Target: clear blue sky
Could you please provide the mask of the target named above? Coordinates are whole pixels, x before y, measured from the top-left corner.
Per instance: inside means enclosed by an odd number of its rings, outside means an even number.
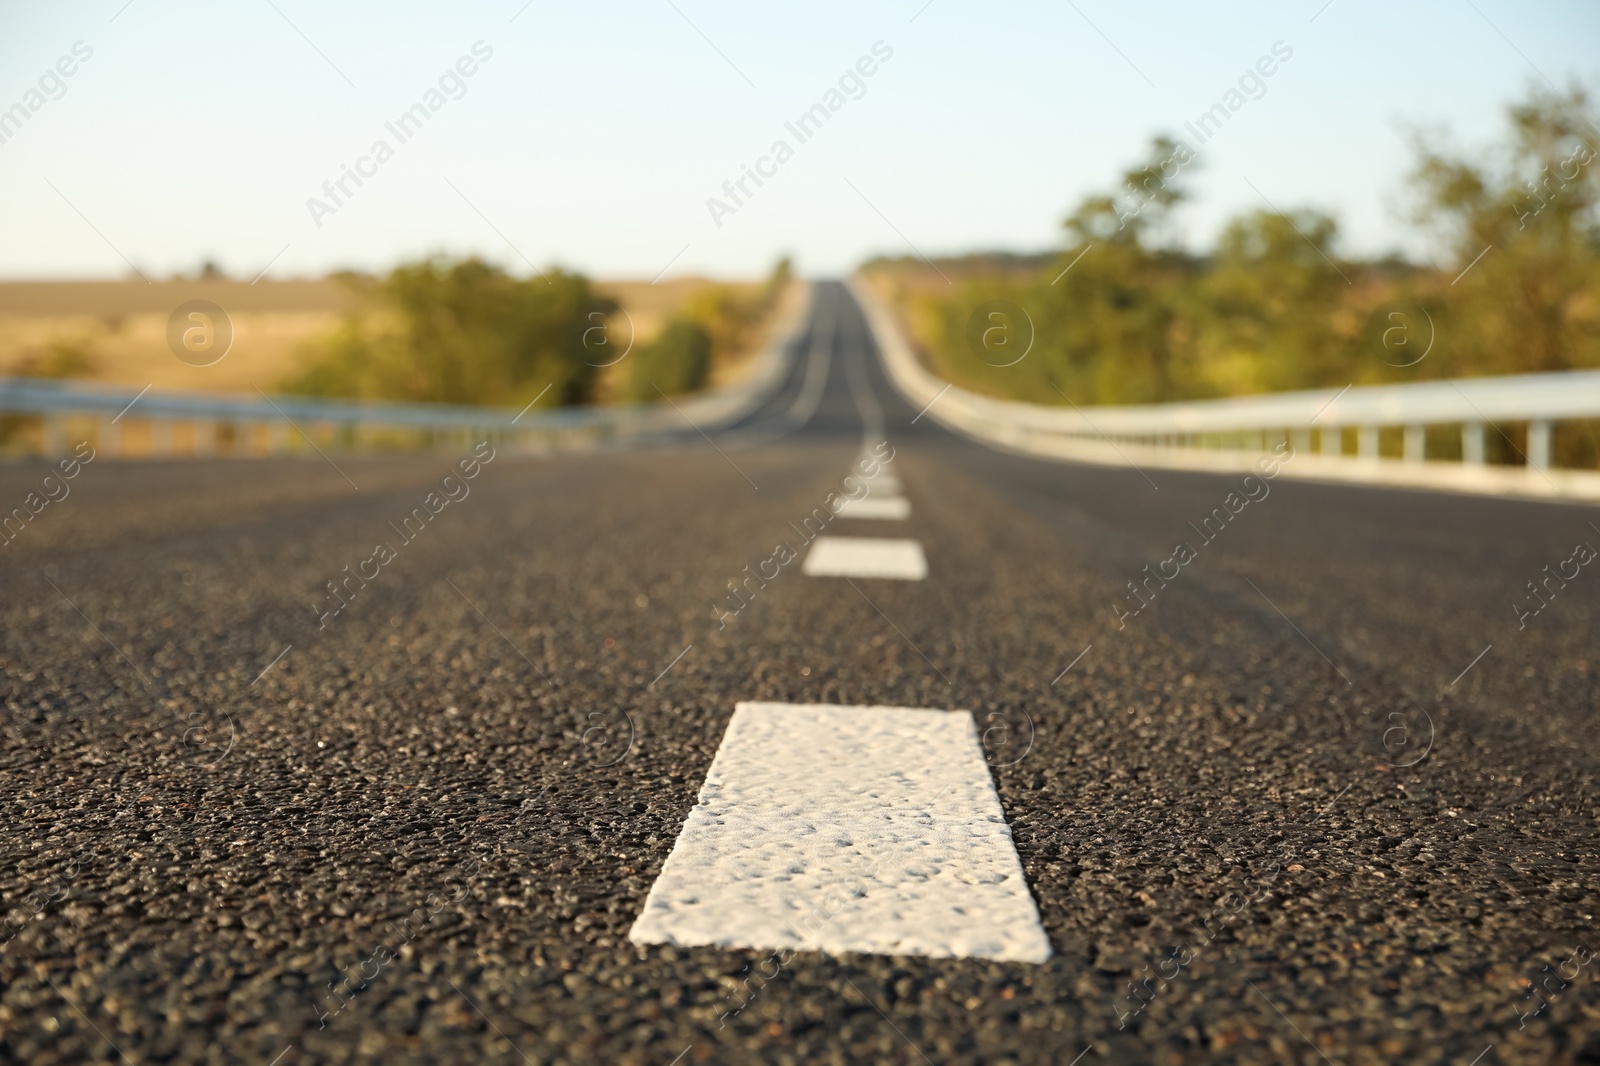
[[[1598,84],[1600,5],[1575,2],[1333,0],[1233,4],[981,3],[970,0],[761,4],[690,0],[558,4],[551,0],[437,3],[300,0],[98,0],[80,3],[6,3],[0,16],[0,109],[43,103],[0,146],[0,277],[105,277],[127,273],[123,255],[155,278],[213,258],[249,278],[276,256],[270,276],[307,276],[340,267],[377,269],[426,252],[482,253],[520,271],[556,263],[603,277],[651,277],[671,261],[670,273],[754,274],[788,251],[807,273],[839,272],[875,252],[1055,247],[1063,215],[1082,195],[1106,187],[1158,131],[1181,133],[1280,40],[1294,52],[1203,149],[1184,236],[1203,244],[1228,215],[1262,205],[1329,207],[1341,219],[1344,252],[1417,251],[1417,237],[1399,221],[1408,124],[1448,126],[1468,146],[1499,135],[1505,104],[1541,78]],[[805,144],[785,129],[880,40],[894,53]],[[404,145],[387,128],[481,40],[493,53]],[[795,152],[718,228],[705,202],[781,138]],[[380,138],[395,151],[317,227],[308,205]],[[69,77],[27,96],[79,40],[94,51]]]

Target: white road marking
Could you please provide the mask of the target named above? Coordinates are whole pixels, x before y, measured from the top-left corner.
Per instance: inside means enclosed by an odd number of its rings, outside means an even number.
[[[870,479],[863,479],[873,493],[888,495],[897,495],[903,493],[903,488],[899,479],[893,475],[881,472],[878,476]]]
[[[814,541],[802,565],[802,572],[809,576],[831,576],[923,580],[927,575],[927,565],[922,547],[917,540],[905,539],[819,536]]]
[[[702,789],[629,937],[633,942],[990,959],[1043,963],[1051,954],[969,712],[904,708],[740,702],[735,711]]]
[[[910,505],[907,499],[900,497],[870,495],[859,499],[846,499],[838,512],[840,518],[904,520],[910,517]]]

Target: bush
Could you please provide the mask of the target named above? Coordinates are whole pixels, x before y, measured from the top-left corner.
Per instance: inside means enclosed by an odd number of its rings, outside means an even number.
[[[612,303],[592,297],[586,278],[557,270],[541,278],[520,279],[476,258],[454,261],[435,258],[399,266],[379,283],[350,279],[370,296],[365,308],[348,316],[333,334],[309,353],[301,374],[280,384],[284,391],[301,394],[420,402],[523,405],[549,387],[542,405],[582,403],[590,398],[596,372],[581,341],[591,312],[615,310]]]
[[[709,333],[700,324],[685,318],[678,318],[669,323],[657,338],[641,348],[635,357],[629,380],[629,398],[636,403],[659,402],[662,397],[693,391],[705,386],[710,368],[712,343]]]
[[[689,300],[683,316],[697,324],[709,335],[711,363],[719,366],[738,359],[753,349],[762,326],[776,306],[792,275],[790,260],[786,257],[779,261],[761,287],[722,285],[711,286],[697,293]]]
[[[90,376],[100,368],[100,361],[94,350],[90,339],[80,338],[56,339],[45,346],[44,352],[33,351],[17,362],[9,372],[16,375],[39,378],[62,379]]]
[[[761,286],[712,285],[694,293],[678,316],[668,324],[659,337],[640,352],[629,374],[628,397],[633,403],[659,402],[662,396],[692,391],[706,386],[713,366],[722,366],[752,351],[763,324],[770,316],[793,276],[790,260],[782,258]]]

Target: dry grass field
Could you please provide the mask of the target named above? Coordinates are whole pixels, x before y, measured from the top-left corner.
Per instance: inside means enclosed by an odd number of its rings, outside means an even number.
[[[126,386],[231,393],[271,392],[297,369],[306,347],[335,326],[341,316],[358,305],[355,289],[332,278],[307,281],[260,281],[255,284],[229,280],[0,282],[0,375],[54,376]],[[633,322],[636,344],[654,338],[678,309],[715,282],[686,277],[652,284],[644,281],[595,281],[596,293],[618,301]],[[177,306],[194,299],[206,299],[226,309],[234,328],[234,343],[226,356],[212,366],[196,367],[177,359],[167,347],[167,320]],[[618,395],[626,364],[608,369],[599,386],[602,399]]]
[[[268,391],[293,367],[300,345],[332,327],[353,302],[353,292],[334,280],[273,282],[264,280],[255,285],[229,281],[174,281],[18,282],[0,283],[0,374],[61,375],[76,379],[133,386],[220,392],[251,392],[254,384]],[[176,307],[195,298],[209,300],[224,308],[234,324],[234,342],[226,357],[210,367],[194,367],[176,358],[166,344],[167,319]]]

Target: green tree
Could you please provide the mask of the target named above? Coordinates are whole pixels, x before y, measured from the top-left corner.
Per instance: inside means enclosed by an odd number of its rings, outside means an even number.
[[[1202,391],[1222,395],[1300,389],[1349,381],[1357,340],[1333,329],[1332,317],[1351,281],[1330,255],[1338,232],[1333,217],[1310,209],[1290,215],[1260,210],[1234,219],[1224,228],[1206,274],[1199,280],[1194,304],[1199,350],[1197,355]]]
[[[1453,374],[1549,371],[1600,364],[1600,309],[1594,305],[1600,282],[1600,131],[1588,93],[1577,87],[1561,92],[1533,88],[1527,100],[1508,108],[1509,138],[1494,150],[1464,155],[1423,136],[1416,139],[1418,161],[1412,175],[1417,219],[1444,241],[1453,261],[1445,273],[1458,278],[1447,287],[1450,304],[1449,342],[1456,359]]]
[[[1182,320],[1182,291],[1196,267],[1191,257],[1170,245],[1172,215],[1188,200],[1184,171],[1195,163],[1188,147],[1165,136],[1152,139],[1145,161],[1124,172],[1117,192],[1087,198],[1063,223],[1069,238],[1057,271],[1066,271],[1046,289],[1045,334],[1059,339],[1046,347],[1046,359],[1061,380],[1056,387],[1075,402],[1148,403],[1176,399],[1192,390],[1192,332]]]
[[[436,258],[399,266],[379,283],[366,285],[367,305],[345,318],[333,335],[315,348],[299,376],[283,383],[285,392],[423,402],[502,404],[526,403],[549,386],[546,403],[577,404],[589,399],[596,371],[581,342],[592,311],[614,311],[614,304],[592,297],[586,278],[557,270],[542,278],[520,279],[476,258],[454,261]]]
[[[705,329],[696,322],[685,318],[677,318],[670,322],[659,336],[638,351],[629,378],[629,398],[636,403],[659,402],[662,398],[696,390],[704,386],[710,370],[712,339]]]
[[[989,269],[995,255],[946,264],[958,287],[906,282],[901,301],[937,372],[971,389],[1043,403],[1141,403],[1419,378],[1529,372],[1600,366],[1600,127],[1588,95],[1577,88],[1561,93],[1536,90],[1508,109],[1508,134],[1499,145],[1467,155],[1419,138],[1415,171],[1416,219],[1443,241],[1451,261],[1442,270],[1391,259],[1362,262],[1336,257],[1337,223],[1331,215],[1311,209],[1249,212],[1229,221],[1209,255],[1192,255],[1172,245],[1172,217],[1187,201],[1183,180],[1193,162],[1183,145],[1157,138],[1144,161],[1123,173],[1118,189],[1086,197],[1064,221],[1068,245],[1045,271]],[[996,300],[1016,304],[1037,335],[1025,361],[997,368],[971,349],[970,330]],[[1396,306],[1419,305],[1433,321],[1432,358],[1400,368],[1380,346],[1372,325]],[[1590,448],[1600,455],[1599,432]]]

